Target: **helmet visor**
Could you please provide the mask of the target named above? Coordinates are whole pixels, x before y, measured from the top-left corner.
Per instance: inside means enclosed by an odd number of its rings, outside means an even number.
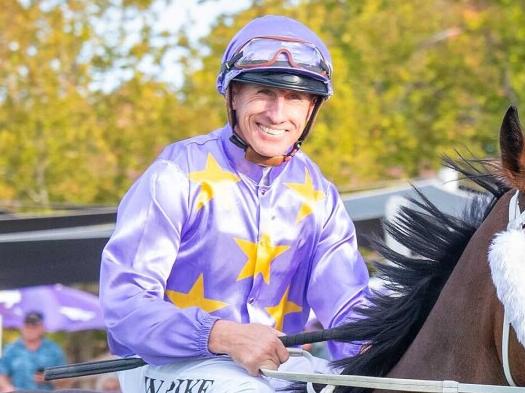
[[[303,41],[291,40],[287,37],[263,37],[252,39],[245,44],[231,60],[229,65],[231,68],[244,69],[248,69],[264,67],[289,68],[294,68],[303,69],[314,73],[324,78],[331,78],[331,71],[329,65],[324,59],[321,53],[313,44]]]

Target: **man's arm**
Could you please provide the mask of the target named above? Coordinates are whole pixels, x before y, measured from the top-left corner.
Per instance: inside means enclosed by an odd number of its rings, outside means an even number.
[[[369,276],[367,267],[358,249],[355,228],[336,189],[332,186],[327,197],[325,208],[328,219],[323,223],[322,230],[315,254],[313,258],[313,268],[307,295],[308,301],[324,328],[331,328],[341,325],[354,315],[353,311],[355,307],[364,303],[369,292],[368,287]],[[329,341],[328,346],[334,359],[351,356],[358,353],[360,346],[355,344]]]
[[[115,354],[122,356],[137,354],[150,364],[159,365],[171,363],[175,358],[211,356],[208,349],[209,334],[214,323],[218,318],[196,307],[180,308],[164,300],[166,285],[178,253],[184,224],[189,215],[188,199],[189,179],[173,162],[158,159],[133,186],[123,199],[119,208],[116,228],[102,255],[100,282],[100,297],[111,347]]]
[[[210,352],[217,354],[225,354],[230,356],[233,360],[244,368],[253,376],[258,376],[260,368],[276,369],[283,363],[288,360],[288,352],[279,338],[280,332],[270,327],[259,324],[241,324],[236,322],[224,320],[217,320],[211,331],[208,346]]]

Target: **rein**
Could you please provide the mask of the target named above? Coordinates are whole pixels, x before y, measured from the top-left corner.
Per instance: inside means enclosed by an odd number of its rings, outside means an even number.
[[[303,382],[307,383],[307,393],[317,393],[311,384],[325,384],[327,386],[321,390],[321,393],[332,393],[336,386],[342,386],[373,389],[429,393],[525,393],[525,387],[476,384],[468,384],[450,380],[439,381],[435,380],[424,380],[366,376],[311,373],[285,372],[266,369],[261,369],[261,374],[267,377],[275,378],[295,382]],[[306,351],[292,348],[288,349],[290,356],[303,356],[310,360],[313,356]]]
[[[333,386],[343,386],[387,390],[418,392],[431,393],[525,393],[525,387],[473,384],[466,384],[448,380],[442,381],[430,380],[405,379],[381,377],[375,377],[352,375],[338,375],[307,373],[281,372],[272,370],[262,369],[262,374],[268,377],[276,378],[296,382],[303,382],[321,384],[329,384],[320,393],[327,393],[333,391]],[[315,391],[308,389],[308,393]]]
[[[465,384],[447,380],[443,381],[429,380],[406,379],[349,375],[283,372],[261,368],[261,373],[265,376],[295,382],[303,382],[308,383],[307,387],[308,393],[316,393],[311,384],[329,384],[322,391],[322,393],[332,392],[335,386],[344,386],[375,389],[429,393],[525,393],[525,387],[472,384]],[[46,368],[45,373],[45,380],[52,380],[90,375],[127,370],[148,365],[142,358],[125,358],[95,362],[90,362]],[[298,352],[289,349],[291,355],[296,357]]]
[[[261,369],[261,373],[265,376],[295,382],[307,382],[307,393],[316,393],[311,384],[327,384],[321,393],[331,393],[336,386],[344,386],[388,390],[430,393],[525,393],[525,387],[472,384],[465,384],[447,380],[443,381],[392,378],[349,375],[284,372],[266,369]],[[46,368],[45,373],[45,380],[52,380],[126,370],[148,365],[142,358],[125,358],[94,362],[89,362]],[[310,359],[312,355],[305,351],[293,348],[288,349],[291,356],[304,356]],[[298,336],[289,336],[294,338]]]

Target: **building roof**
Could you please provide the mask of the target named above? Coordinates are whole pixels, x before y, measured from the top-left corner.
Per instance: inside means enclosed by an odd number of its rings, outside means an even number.
[[[343,202],[347,211],[354,222],[379,219],[390,216],[389,209],[400,204],[408,204],[409,199],[419,199],[417,192],[421,193],[444,212],[448,214],[457,215],[461,214],[474,194],[463,190],[457,187],[457,181],[452,182],[445,177],[451,175],[448,173],[443,173],[441,177],[430,179],[413,181],[398,185],[381,189],[347,194],[342,195]]]

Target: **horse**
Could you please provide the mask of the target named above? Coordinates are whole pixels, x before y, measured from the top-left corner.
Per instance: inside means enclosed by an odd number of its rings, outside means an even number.
[[[352,320],[342,327],[346,341],[363,344],[363,349],[358,356],[336,360],[333,364],[344,375],[354,375],[433,380],[452,380],[465,383],[496,385],[507,385],[513,382],[518,386],[525,386],[525,213],[521,215],[522,221],[517,223],[514,242],[496,241],[494,235],[506,233],[512,196],[516,194],[520,205],[525,207],[525,147],[523,134],[516,107],[509,107],[503,119],[500,132],[501,161],[497,162],[488,160],[445,160],[446,165],[457,170],[485,191],[474,198],[460,218],[444,214],[420,193],[412,202],[411,207],[404,207],[393,221],[385,224],[385,230],[404,246],[411,250],[410,256],[398,254],[376,238],[372,245],[389,263],[376,265],[386,290],[373,292],[369,304],[358,309],[359,318]],[[504,324],[506,309],[512,323],[507,349],[502,339],[505,333]],[[361,393],[371,389],[337,386],[334,392]],[[508,355],[508,372],[503,370]]]

